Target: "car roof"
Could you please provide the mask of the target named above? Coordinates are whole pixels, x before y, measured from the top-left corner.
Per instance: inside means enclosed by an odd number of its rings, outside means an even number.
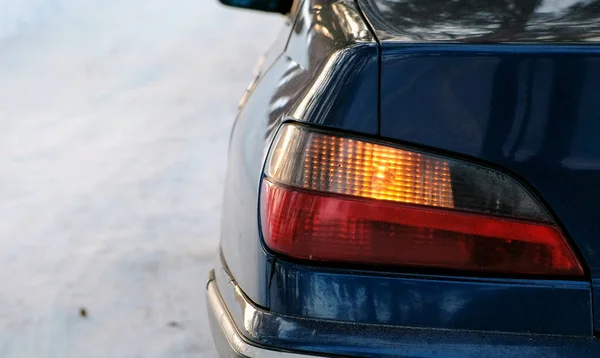
[[[587,43],[600,42],[600,0],[357,0],[360,6],[381,42],[470,42],[493,43]]]

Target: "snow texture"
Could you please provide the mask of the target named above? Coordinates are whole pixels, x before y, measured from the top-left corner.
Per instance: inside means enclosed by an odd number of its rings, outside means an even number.
[[[0,0],[0,227],[0,358],[57,357],[215,357],[205,306],[205,282],[216,253],[228,135],[236,110],[238,98],[251,78],[256,59],[269,47],[281,22],[281,17],[223,8],[213,0]]]

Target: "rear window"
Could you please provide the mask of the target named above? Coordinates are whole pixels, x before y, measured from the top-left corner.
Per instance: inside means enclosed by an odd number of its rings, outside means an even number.
[[[365,13],[382,39],[394,39],[406,41],[461,41],[484,42],[600,42],[600,0],[453,0],[448,1],[436,0],[360,0]]]

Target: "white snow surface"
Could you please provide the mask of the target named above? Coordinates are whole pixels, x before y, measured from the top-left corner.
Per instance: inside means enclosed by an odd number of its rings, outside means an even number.
[[[206,278],[216,253],[228,137],[239,98],[251,78],[255,62],[273,40],[281,20],[278,16],[225,8],[210,0],[0,0],[0,215],[0,358],[54,357],[216,357],[207,321],[204,294]],[[87,310],[87,317],[80,317],[80,308]]]

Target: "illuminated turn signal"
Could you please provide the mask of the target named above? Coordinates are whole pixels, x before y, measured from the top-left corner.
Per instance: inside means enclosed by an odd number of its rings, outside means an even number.
[[[266,245],[278,253],[300,259],[335,262],[375,264],[511,274],[582,276],[583,269],[561,232],[535,198],[519,183],[506,175],[474,164],[429,154],[406,148],[394,147],[355,138],[347,138],[294,125],[284,125],[276,138],[267,161],[260,202],[263,233]]]

